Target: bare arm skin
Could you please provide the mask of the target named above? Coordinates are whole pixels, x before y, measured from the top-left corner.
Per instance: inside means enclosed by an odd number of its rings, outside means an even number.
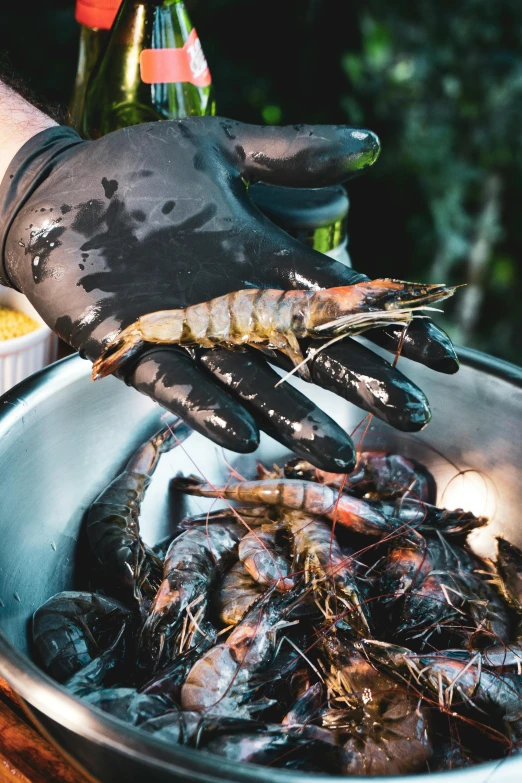
[[[35,107],[0,80],[0,180],[2,179],[10,162],[21,147],[38,132],[57,125],[55,121]]]

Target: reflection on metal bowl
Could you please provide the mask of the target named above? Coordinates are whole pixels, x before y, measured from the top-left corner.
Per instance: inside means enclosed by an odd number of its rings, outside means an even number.
[[[111,781],[233,781],[239,783],[299,783],[311,780],[308,774],[234,763],[191,749],[165,745],[75,700],[38,669],[31,659],[27,623],[36,607],[57,591],[79,587],[86,544],[80,534],[81,518],[88,504],[119,469],[130,451],[158,427],[160,411],[154,404],[113,378],[94,384],[89,380],[90,364],[71,356],[23,382],[0,401],[0,469],[2,500],[0,507],[0,673],[21,695],[40,724],[69,755],[103,783]],[[493,534],[499,532],[521,546],[520,501],[522,486],[522,440],[519,433],[522,416],[522,370],[472,351],[462,350],[462,370],[455,376],[444,376],[401,359],[401,369],[425,390],[433,408],[433,420],[423,432],[406,436],[374,420],[364,446],[395,450],[422,460],[436,476],[441,500],[450,507],[462,506],[492,516],[492,527],[477,533],[475,544],[483,553],[491,548]],[[286,455],[285,449],[266,436],[255,454],[244,456],[223,452],[198,435],[193,435],[178,449],[163,457],[144,504],[142,529],[145,540],[151,543],[165,537],[173,518],[210,507],[211,500],[173,496],[168,490],[169,479],[179,471],[194,472],[196,466],[210,481],[219,481],[229,475],[225,459],[244,476],[253,476],[257,458],[270,464]],[[485,783],[518,783],[522,778],[522,756],[465,770],[431,775],[429,783]],[[307,386],[306,391],[350,431],[362,418],[360,411],[330,394]],[[422,775],[406,778],[412,783],[428,780]],[[317,776],[314,781],[333,779]]]

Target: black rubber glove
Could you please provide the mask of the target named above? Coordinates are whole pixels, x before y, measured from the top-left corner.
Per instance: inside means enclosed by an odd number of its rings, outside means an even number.
[[[93,142],[84,142],[71,128],[53,127],[32,138],[15,156],[0,187],[0,246],[3,262],[0,280],[24,292],[51,328],[90,359],[96,358],[113,335],[144,313],[199,303],[234,290],[250,287],[297,288],[331,287],[364,279],[362,275],[300,244],[265,218],[249,200],[246,183],[261,180],[274,185],[317,187],[340,183],[370,166],[379,154],[379,142],[372,133],[339,126],[257,127],[219,118],[207,117],[140,125],[115,132]],[[249,452],[256,447],[261,428],[326,470],[349,471],[354,461],[353,443],[337,424],[287,383],[274,389],[276,374],[262,358],[249,352],[203,351],[194,358],[180,348],[151,347],[124,372],[126,381],[184,419],[215,442],[236,451]],[[422,392],[389,364],[355,342],[347,339],[322,353],[311,366],[313,380],[404,430],[418,430],[429,421],[429,406]],[[459,367],[449,340],[439,329],[422,322],[407,345],[406,355],[450,373]],[[393,348],[399,333],[377,336]]]

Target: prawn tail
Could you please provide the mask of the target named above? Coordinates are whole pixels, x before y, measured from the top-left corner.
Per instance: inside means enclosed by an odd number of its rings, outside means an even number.
[[[191,427],[183,421],[176,417],[172,417],[171,421],[167,421],[167,425],[165,429],[156,436],[155,441],[159,455],[163,454],[170,451],[175,447],[179,445],[191,435],[193,431]]]
[[[205,482],[198,477],[193,475],[187,476],[177,476],[171,480],[171,485],[174,490],[188,494],[199,495],[201,494],[201,489],[205,486]]]
[[[99,358],[93,363],[92,374],[92,380],[95,381],[103,378],[119,370],[126,362],[137,354],[141,349],[144,343],[140,329],[136,327],[136,324],[132,324],[121,332],[118,337],[111,341]]]

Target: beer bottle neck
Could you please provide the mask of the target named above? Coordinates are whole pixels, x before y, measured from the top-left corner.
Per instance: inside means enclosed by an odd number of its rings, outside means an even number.
[[[193,27],[187,14],[183,0],[124,0],[112,28],[109,46],[125,46],[137,51],[144,49],[176,49],[184,46],[192,31]]]

